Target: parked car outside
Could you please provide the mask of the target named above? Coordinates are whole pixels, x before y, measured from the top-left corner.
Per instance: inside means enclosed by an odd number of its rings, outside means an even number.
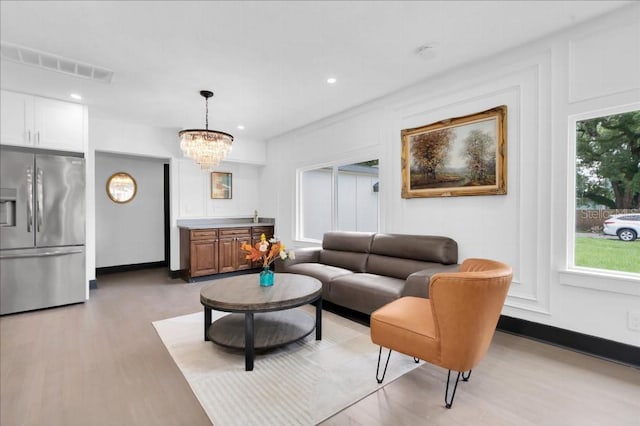
[[[625,241],[634,241],[640,234],[640,214],[619,214],[610,216],[604,221],[603,232],[606,235],[618,236],[619,239]]]

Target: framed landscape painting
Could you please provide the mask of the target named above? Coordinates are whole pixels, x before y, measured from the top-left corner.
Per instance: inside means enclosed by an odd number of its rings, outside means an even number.
[[[463,196],[470,195],[498,195],[507,193],[506,130],[507,107],[503,105],[489,110],[466,116],[444,120],[417,128],[402,130],[402,198]]]
[[[232,199],[232,173],[220,172],[211,172],[211,199]]]

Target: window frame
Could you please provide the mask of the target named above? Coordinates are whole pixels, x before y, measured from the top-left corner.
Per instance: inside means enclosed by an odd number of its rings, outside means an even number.
[[[632,295],[640,297],[640,274],[627,272],[592,268],[575,265],[576,221],[575,215],[576,207],[576,150],[577,146],[576,135],[576,128],[577,122],[590,119],[629,112],[640,109],[640,103],[633,103],[625,104],[569,115],[568,119],[567,176],[567,213],[566,217],[565,254],[564,268],[559,271],[560,283],[565,285]]]
[[[305,172],[324,168],[332,168],[331,183],[331,231],[337,230],[338,220],[338,176],[339,168],[349,165],[378,159],[378,167],[380,167],[380,160],[379,155],[367,155],[354,158],[328,162],[301,167],[296,170],[296,189],[295,212],[295,241],[300,242],[317,244],[321,244],[322,240],[304,237],[303,186],[303,175]],[[378,219],[376,232],[379,232],[380,226],[380,198],[378,198]],[[381,175],[378,175],[379,180]]]

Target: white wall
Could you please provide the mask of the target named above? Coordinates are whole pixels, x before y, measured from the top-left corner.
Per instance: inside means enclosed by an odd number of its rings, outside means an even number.
[[[210,173],[201,171],[198,165],[189,159],[181,159],[176,161],[176,168],[181,177],[178,190],[176,195],[179,199],[179,218],[235,217],[240,216],[252,217],[256,209],[261,216],[261,209],[258,188],[259,171],[260,167],[253,165],[227,162],[223,162],[213,171],[232,173],[232,199],[211,199],[211,178]]]
[[[189,159],[184,158],[179,149],[178,130],[152,127],[92,116],[89,108],[89,147],[87,153],[87,174],[92,177],[87,179],[87,185],[91,185],[87,192],[87,272],[89,280],[95,279],[96,217],[96,189],[100,186],[98,182],[94,182],[95,170],[94,161],[96,152],[122,154],[165,160],[170,164],[170,227],[171,249],[170,270],[179,270],[179,231],[175,221],[184,218],[193,218],[245,216],[252,216],[255,208],[263,216],[259,203],[258,184],[260,170],[266,161],[265,146],[264,142],[239,137],[235,139],[232,151],[228,159],[221,164],[218,171],[232,171],[234,180],[234,195],[232,200],[211,200],[208,192],[209,184],[209,173],[203,172]],[[162,217],[164,211],[160,210],[157,216]]]
[[[501,260],[514,266],[514,278],[503,314],[640,346],[640,333],[628,330],[626,322],[627,311],[640,309],[640,280],[637,276],[617,279],[597,277],[579,281],[567,268],[568,239],[571,232],[567,218],[573,216],[568,204],[574,194],[567,184],[567,168],[573,156],[568,143],[568,115],[640,100],[640,6],[632,5],[623,10],[493,58],[452,71],[406,90],[327,119],[269,141],[267,166],[262,175],[263,195],[268,187],[272,191],[260,201],[268,208],[265,213],[277,217],[280,238],[290,245],[303,245],[295,241],[296,169],[347,158],[356,161],[380,158],[380,231],[387,232],[445,235],[458,240],[461,260],[470,257],[487,257]],[[508,105],[507,149],[508,167],[508,194],[503,196],[480,196],[409,199],[401,199],[401,130],[485,110],[500,105]],[[596,282],[586,288],[581,281]]]
[[[96,153],[95,162],[96,251],[96,268],[165,261],[164,245],[164,166],[165,160],[100,153]],[[112,201],[107,195],[106,182],[116,172],[128,172],[137,182],[137,191],[134,199],[127,203],[119,204]]]

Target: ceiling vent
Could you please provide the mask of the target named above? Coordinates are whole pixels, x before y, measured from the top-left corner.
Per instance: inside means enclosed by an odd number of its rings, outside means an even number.
[[[20,46],[2,42],[0,45],[0,57],[7,60],[52,71],[59,72],[77,77],[99,81],[105,83],[110,83],[113,77],[113,71],[100,67],[55,55]]]

